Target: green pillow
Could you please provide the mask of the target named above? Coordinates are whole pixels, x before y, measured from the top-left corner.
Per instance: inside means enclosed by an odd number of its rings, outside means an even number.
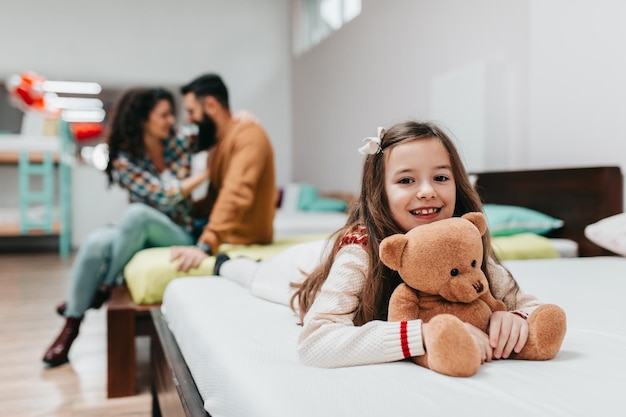
[[[305,183],[300,184],[300,189],[298,198],[298,202],[297,209],[304,211],[311,210],[310,208],[315,202],[318,198],[319,192],[318,188],[312,185]]]
[[[543,213],[527,208],[518,206],[493,204],[484,204],[483,209],[492,236],[508,236],[523,233],[533,233],[543,235],[548,233],[563,226],[563,221],[552,217]]]
[[[494,237],[492,239],[492,248],[500,260],[542,259],[559,258],[560,256],[557,250],[548,238],[532,233],[522,233],[518,235]]]
[[[335,211],[342,212],[346,211],[348,205],[345,201],[335,198],[325,197],[321,197],[316,200],[309,206],[308,211]]]
[[[297,209],[301,211],[335,211],[344,212],[347,208],[347,203],[344,201],[336,198],[324,197],[319,197],[319,189],[311,184],[301,183],[299,192]]]

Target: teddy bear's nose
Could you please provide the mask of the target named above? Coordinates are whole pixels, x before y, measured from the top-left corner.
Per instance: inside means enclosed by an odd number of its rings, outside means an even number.
[[[476,282],[472,284],[474,289],[475,289],[477,293],[479,293],[483,291],[483,284],[479,282]]]

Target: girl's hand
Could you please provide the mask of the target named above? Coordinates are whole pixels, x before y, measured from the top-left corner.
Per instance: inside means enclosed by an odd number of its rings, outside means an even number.
[[[493,349],[493,357],[497,359],[507,359],[513,351],[519,353],[526,343],[528,336],[528,325],[525,319],[509,312],[501,311],[497,311],[492,313],[490,320],[489,331],[489,341],[490,345]]]
[[[469,323],[464,323],[466,327],[470,332],[478,344],[479,348],[481,351],[481,363],[488,362],[492,360],[493,353],[493,349],[490,345],[489,337],[486,333]]]

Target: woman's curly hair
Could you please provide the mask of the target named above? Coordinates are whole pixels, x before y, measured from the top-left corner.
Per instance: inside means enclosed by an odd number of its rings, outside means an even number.
[[[120,151],[127,152],[131,158],[139,158],[145,151],[143,142],[144,126],[155,106],[162,100],[166,100],[170,103],[173,113],[176,114],[175,107],[175,101],[172,93],[162,88],[135,88],[126,91],[117,102],[113,112],[106,141],[108,145],[109,159],[106,170],[110,185],[113,183],[112,172],[112,163],[117,157]],[[171,134],[174,134],[173,128]]]

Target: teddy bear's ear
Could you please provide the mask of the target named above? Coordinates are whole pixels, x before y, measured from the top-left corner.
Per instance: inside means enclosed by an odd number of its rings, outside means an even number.
[[[463,215],[462,217],[470,221],[477,227],[479,231],[481,236],[484,235],[487,230],[487,222],[485,216],[480,212],[471,212]]]
[[[390,268],[397,271],[400,269],[402,256],[405,247],[409,239],[403,234],[394,234],[382,240],[379,249],[379,254],[382,262]]]

